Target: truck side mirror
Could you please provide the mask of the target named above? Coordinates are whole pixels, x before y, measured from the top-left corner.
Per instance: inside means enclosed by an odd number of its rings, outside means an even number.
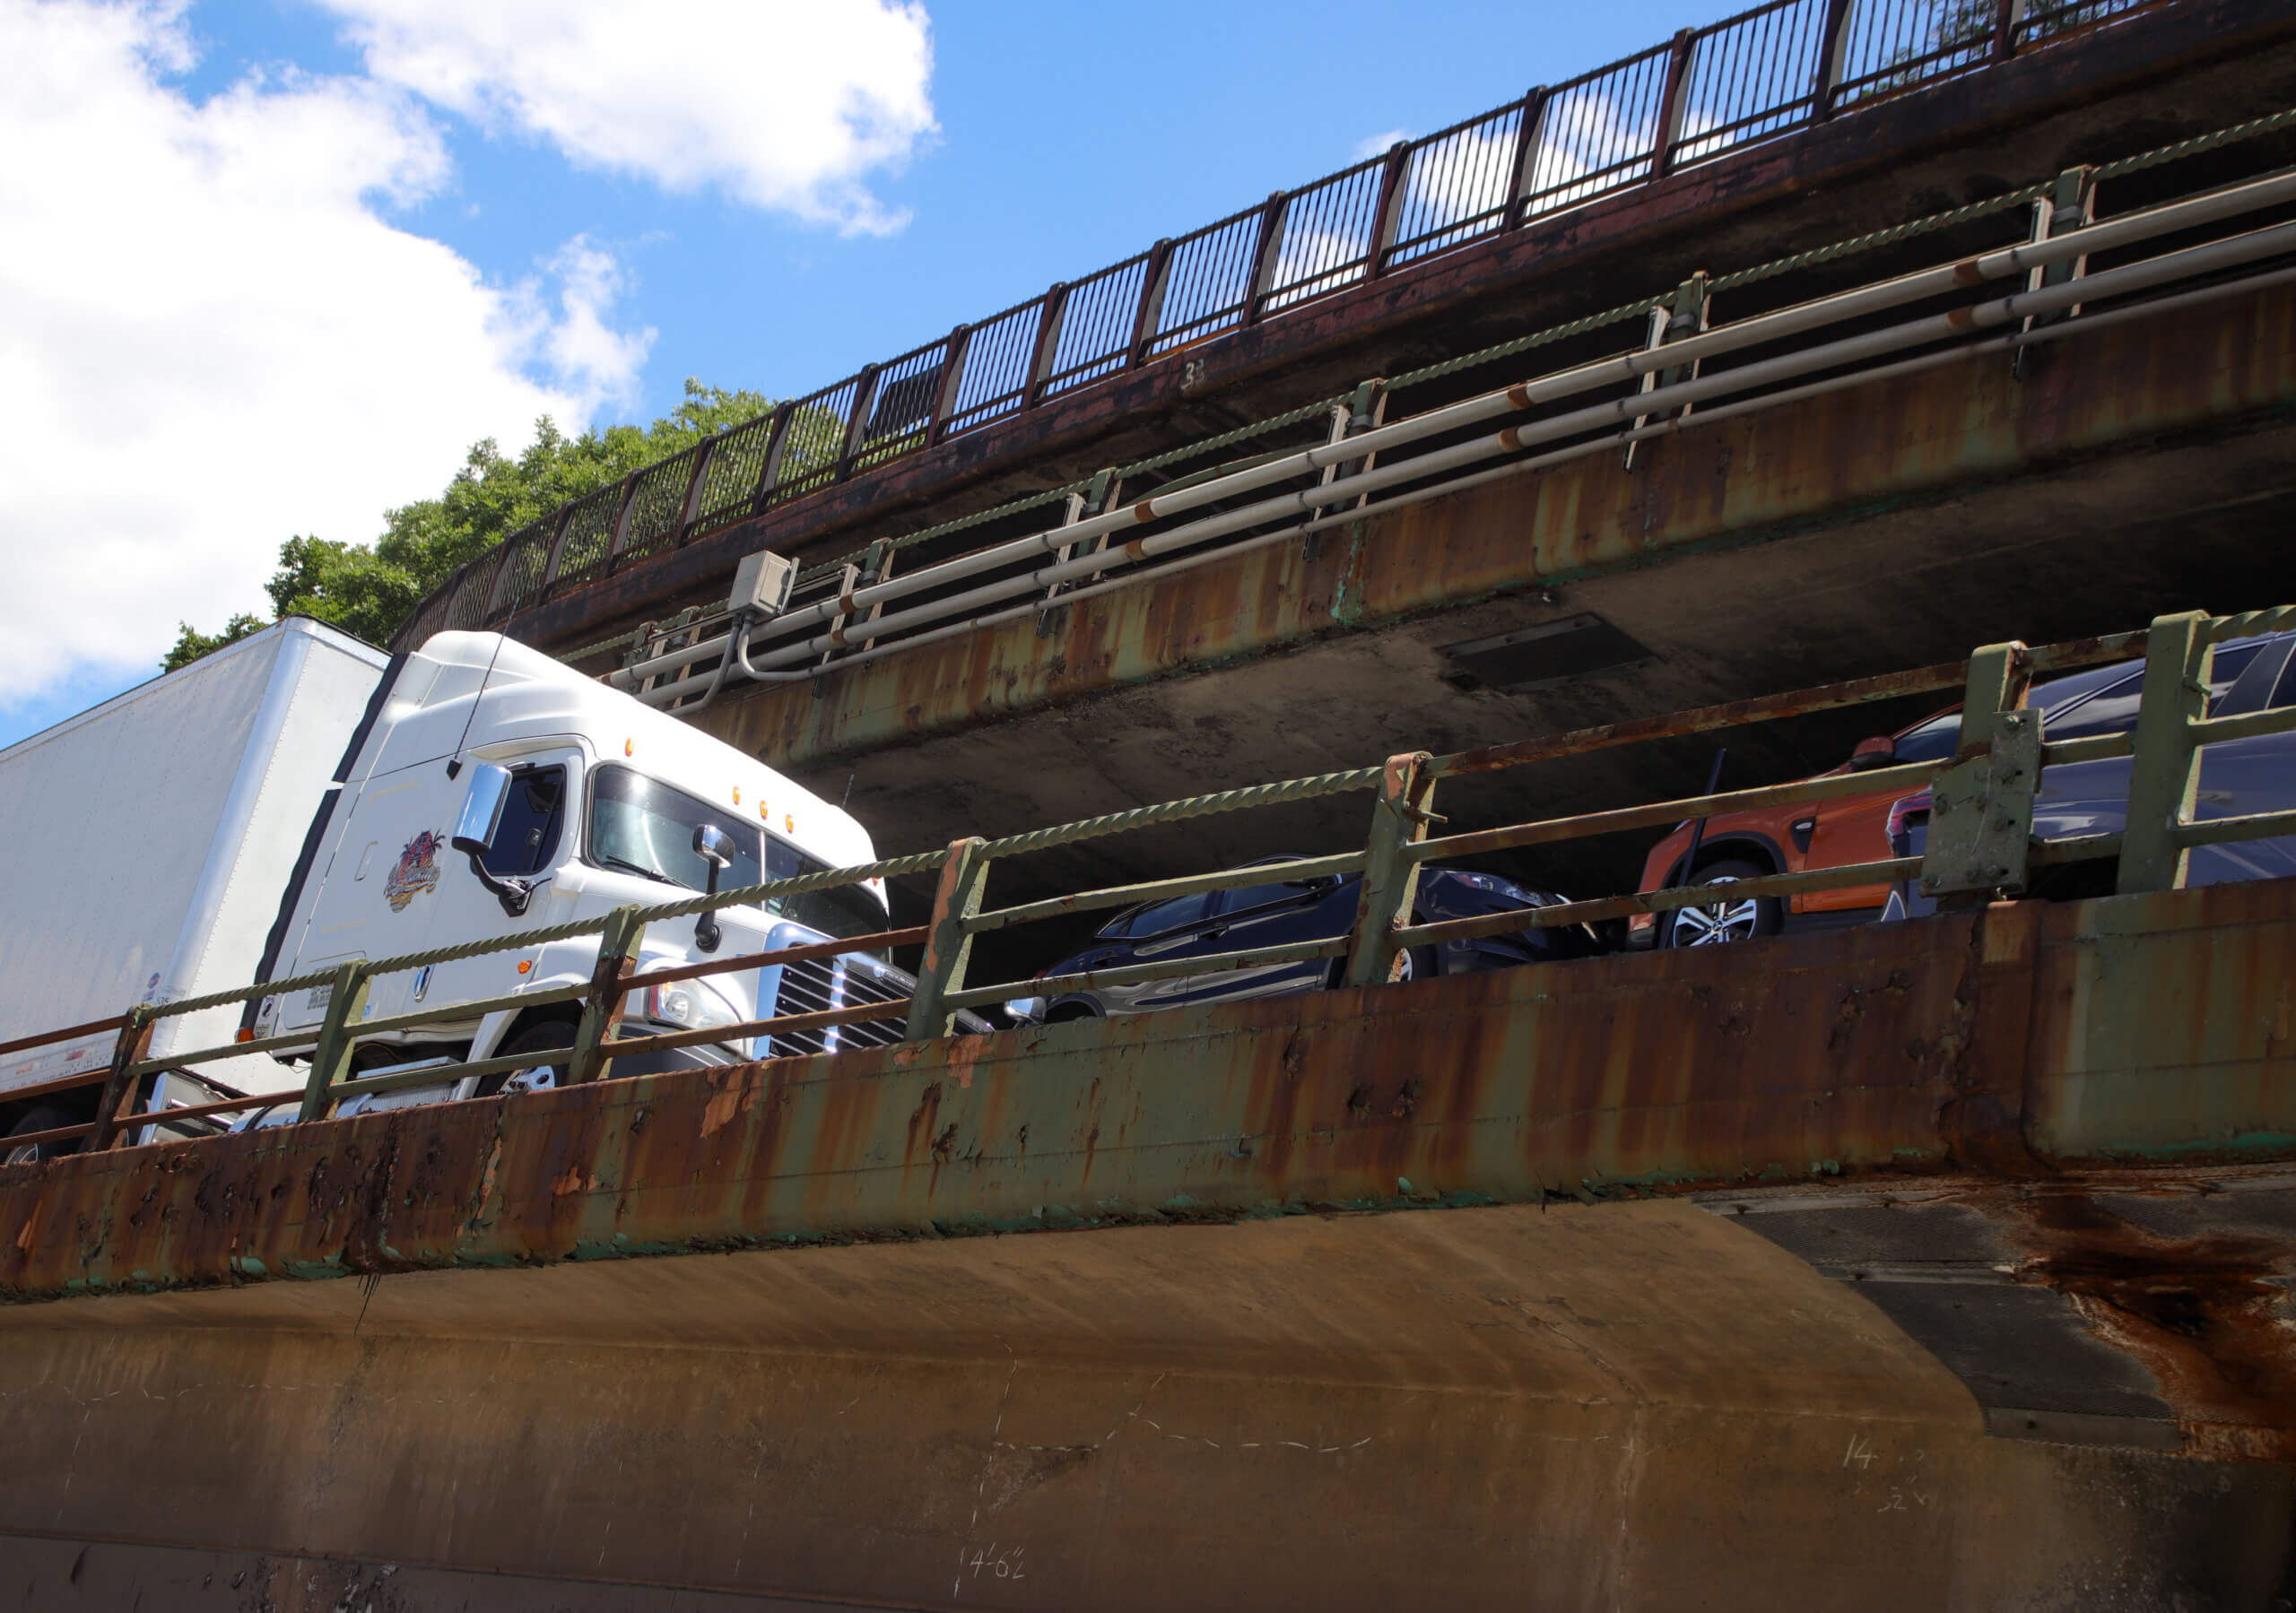
[[[532,888],[525,880],[498,876],[484,866],[483,857],[492,850],[513,783],[511,770],[494,764],[483,763],[475,766],[450,842],[453,848],[466,854],[473,873],[484,887],[496,895],[508,916],[523,916],[531,902]]]
[[[1890,736],[1876,736],[1859,741],[1853,750],[1848,764],[1851,772],[1862,772],[1892,765],[1896,759],[1895,741]]]
[[[719,875],[733,862],[736,848],[731,837],[715,825],[702,824],[694,828],[691,851],[707,863],[706,895],[714,897],[718,891]],[[696,945],[704,952],[715,952],[722,942],[722,932],[715,910],[709,910],[698,917],[695,934]]]
[[[509,769],[495,764],[481,763],[473,768],[471,779],[451,839],[453,848],[477,857],[491,851],[513,781]]]

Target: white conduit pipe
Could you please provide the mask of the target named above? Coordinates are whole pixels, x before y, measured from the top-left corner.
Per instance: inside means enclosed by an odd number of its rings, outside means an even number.
[[[2296,197],[2296,174],[2256,182],[2106,221],[2039,243],[2025,243],[1756,317],[1653,350],[1640,350],[1491,394],[1106,514],[1013,541],[783,614],[752,631],[774,638],[893,598],[1120,529],[1393,447],[1464,424],[1534,406],[1602,385],[1635,382],[1650,370],[1678,366],[1871,311],[1945,292],[2089,252],[2103,250]],[[614,673],[608,681],[627,689],[650,673],[691,660],[690,651],[670,654]],[[843,640],[836,631],[813,641],[818,650],[840,649]],[[940,607],[972,603],[977,593],[939,602]],[[698,648],[730,648],[731,634]],[[869,623],[870,637],[885,630],[881,618]],[[1358,484],[1347,497],[1368,491]],[[790,659],[777,654],[769,665]]]
[[[970,618],[860,653],[841,656],[829,666],[779,672],[750,667],[744,645],[735,663],[762,682],[798,681],[896,653],[1009,622],[1333,527],[1349,525],[1498,480],[1536,473],[1619,447],[1833,393],[1923,372],[1978,356],[2053,342],[2231,297],[2296,282],[2296,270],[2289,268],[2101,313],[2084,314],[2074,320],[1971,343],[1701,411],[1693,416],[1660,421],[1412,490],[1361,509],[1326,515],[1222,548],[1119,576],[1064,594]],[[705,674],[648,693],[669,699],[710,681]]]
[[[1655,349],[1642,349],[1486,395],[1230,475],[944,562],[777,617],[757,631],[777,638],[883,602],[1100,535],[1390,449],[1457,427],[1523,410],[1597,386],[1637,382],[1645,375],[1868,313],[2296,198],[2296,173],[2259,181],[2124,216],[2042,241],[2021,244],[1761,316]],[[657,660],[615,673],[609,681],[626,689],[665,663]],[[814,642],[817,648],[843,647],[834,632]],[[871,637],[886,630],[882,618],[868,623]],[[1652,393],[1633,400],[1647,404]]]

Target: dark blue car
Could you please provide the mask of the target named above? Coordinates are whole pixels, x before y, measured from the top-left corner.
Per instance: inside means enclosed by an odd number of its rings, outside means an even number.
[[[2296,807],[2296,734],[2274,734],[2209,744],[2202,748],[2195,819],[2223,818]],[[2047,767],[2038,780],[2031,834],[2036,842],[2124,831],[2133,759],[2126,757]],[[2206,715],[2228,716],[2296,705],[2296,632],[2230,641],[2215,650]],[[2043,739],[2058,741],[2134,729],[2143,675],[2143,663],[2126,663],[2078,673],[2048,687],[2052,690],[2081,681],[2094,685],[2072,700],[2049,701]],[[2187,885],[2296,876],[2296,837],[2197,846],[2189,853]],[[2034,894],[2062,898],[2110,893],[2115,866],[2110,858],[2035,869]],[[1893,856],[1923,855],[1932,796],[1926,789],[1893,803],[1887,820]],[[1926,916],[1936,906],[1909,880],[1892,893],[1883,920]],[[2037,686],[2028,703],[2042,706],[2044,690]]]
[[[1268,883],[1177,898],[1126,909],[1103,927],[1090,946],[1042,972],[1047,978],[1166,959],[1178,965],[1197,958],[1346,936],[1355,924],[1361,881],[1360,874],[1284,880],[1281,870],[1298,857],[1276,857],[1246,866],[1268,870]],[[1020,999],[1006,1003],[1007,1012],[1022,1022],[1050,1022],[1310,991],[1336,984],[1344,975],[1344,960],[1318,959],[1175,976],[1143,983]],[[1403,979],[1477,971],[1588,955],[1602,949],[1586,926],[1558,926],[1406,950],[1402,961]],[[1415,917],[1429,922],[1561,904],[1563,897],[1528,889],[1492,875],[1429,865],[1418,876]]]

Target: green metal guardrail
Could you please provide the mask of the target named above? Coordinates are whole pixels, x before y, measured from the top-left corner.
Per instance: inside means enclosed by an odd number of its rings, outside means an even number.
[[[2021,894],[2034,866],[2115,857],[2119,893],[2179,888],[2193,846],[2296,833],[2296,810],[2195,821],[2200,748],[2213,742],[2296,731],[2296,707],[2213,719],[2205,715],[2215,644],[2296,627],[2296,605],[2222,617],[2194,611],[2158,618],[2148,629],[2041,646],[1996,643],[1956,662],[1442,756],[1406,752],[1386,764],[1186,798],[994,839],[964,838],[948,847],[519,932],[234,988],[6,1043],[0,1054],[117,1029],[116,1053],[105,1074],[65,1079],[11,1097],[104,1084],[95,1122],[9,1139],[10,1147],[84,1138],[101,1149],[140,1125],[206,1118],[277,1101],[243,1098],[148,1113],[135,1107],[141,1079],[248,1053],[309,1056],[301,1120],[324,1119],[344,1097],[550,1063],[577,1084],[605,1077],[614,1059],[631,1054],[900,1017],[911,1040],[951,1035],[958,1011],[1008,997],[1326,958],[1344,958],[1349,984],[1390,981],[1402,950],[1430,943],[1710,904],[1712,887],[1690,885],[1430,924],[1412,923],[1417,871],[1429,861],[1664,826],[1719,813],[1928,786],[1935,802],[1925,854],[1736,880],[1733,898],[1779,896],[1910,879],[1947,907]],[[1297,877],[1363,873],[1357,922],[1347,937],[1021,982],[965,984],[972,937],[1030,923],[1265,881],[1265,867],[1221,870],[983,910],[987,873],[1001,860],[1147,827],[1360,790],[1376,792],[1370,833],[1363,847],[1285,865]],[[1962,693],[1959,749],[1948,759],[1430,837],[1437,782],[1610,749],[1954,688]],[[653,1036],[622,1035],[622,1002],[631,987],[922,942],[925,950],[911,998]],[[939,879],[930,918],[916,927],[634,973],[647,925],[809,891],[932,871]],[[601,938],[592,979],[364,1019],[368,986],[383,975],[594,934]],[[581,1002],[574,1046],[357,1077],[349,1063],[362,1038],[512,1010]],[[2034,677],[2141,655],[2145,664],[2135,724],[2130,732],[2050,743],[2025,695]],[[2134,756],[2126,832],[2038,843],[2030,837],[2037,784],[2048,764]],[[152,1029],[164,1018],[323,985],[330,989],[326,1019],[314,1029],[150,1057]]]

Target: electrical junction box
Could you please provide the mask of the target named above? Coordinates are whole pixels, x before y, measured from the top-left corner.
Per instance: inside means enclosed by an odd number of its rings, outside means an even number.
[[[738,564],[727,608],[734,613],[769,618],[778,614],[787,608],[796,576],[796,561],[768,551],[758,551],[744,557]]]

